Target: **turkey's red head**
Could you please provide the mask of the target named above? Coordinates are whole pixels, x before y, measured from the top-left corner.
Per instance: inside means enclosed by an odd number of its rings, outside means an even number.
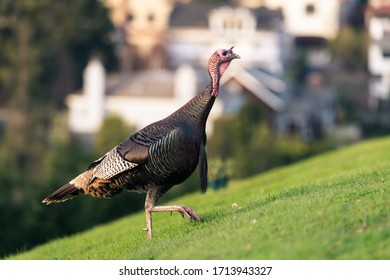
[[[208,69],[212,82],[213,89],[212,91],[212,95],[216,97],[217,95],[218,97],[219,89],[219,83],[220,79],[232,60],[240,58],[240,56],[239,55],[234,53],[233,51],[233,47],[227,50],[225,49],[220,49],[215,52],[211,57],[209,60],[208,65]]]

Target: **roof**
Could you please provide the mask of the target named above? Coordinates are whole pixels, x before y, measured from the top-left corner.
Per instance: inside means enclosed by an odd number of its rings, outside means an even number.
[[[208,15],[211,10],[217,7],[213,5],[193,3],[188,4],[179,4],[175,5],[170,17],[170,26],[179,27],[201,27],[208,28]]]
[[[276,10],[271,10],[264,7],[262,7],[255,9],[251,9],[255,16],[257,21],[257,28],[264,29],[270,29],[274,28],[277,23],[283,21],[283,15],[281,10],[280,9]]]
[[[190,3],[188,4],[179,4],[175,5],[170,17],[170,27],[199,27],[208,28],[208,17],[210,12],[215,9],[226,7],[226,5],[222,6],[211,5],[209,4]],[[283,20],[282,10],[271,10],[264,7],[253,9],[247,9],[254,14],[257,24],[257,28],[264,29],[269,29],[274,28],[277,22]]]
[[[107,80],[107,89],[106,94],[110,96],[130,96],[134,97],[138,96],[147,97],[172,97],[174,90],[174,75],[171,71],[165,70],[151,70],[139,72],[114,75],[109,76]]]
[[[271,109],[276,112],[282,111],[285,107],[285,101],[277,94],[284,92],[285,88],[284,82],[273,76],[259,70],[253,69],[249,71],[240,66],[236,65],[232,65],[229,70],[229,71],[225,73],[221,85],[228,82],[230,79],[234,79],[253,94],[254,97],[261,101],[265,104]]]

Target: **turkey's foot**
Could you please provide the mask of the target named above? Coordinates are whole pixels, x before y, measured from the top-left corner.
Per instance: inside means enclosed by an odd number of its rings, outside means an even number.
[[[190,221],[194,220],[203,222],[203,220],[195,211],[188,207],[184,205],[179,205],[181,206],[155,206],[149,211],[154,212],[179,212],[182,216],[184,219],[185,215]]]
[[[153,234],[152,231],[152,212],[179,212],[182,216],[182,217],[186,216],[190,221],[194,220],[203,222],[203,219],[190,208],[184,205],[180,205],[182,206],[155,206],[151,208],[147,208],[145,209],[146,219],[146,225],[147,225],[146,229],[144,229],[147,233],[148,239],[152,239]]]

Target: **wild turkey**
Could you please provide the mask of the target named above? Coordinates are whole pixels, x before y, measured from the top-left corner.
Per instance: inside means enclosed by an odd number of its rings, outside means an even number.
[[[192,220],[202,221],[201,217],[190,208],[184,205],[180,206],[155,206],[156,201],[173,186],[186,180],[194,171],[199,163],[199,167],[201,182],[201,191],[205,192],[207,188],[207,160],[205,148],[206,142],[205,126],[210,111],[219,92],[219,83],[222,75],[232,60],[241,57],[232,51],[233,47],[227,50],[219,49],[210,58],[208,64],[208,70],[211,80],[209,85],[198,95],[193,98],[185,105],[164,119],[151,124],[130,136],[103,156],[95,161],[82,173],[46,198],[42,202],[46,204],[61,202],[79,195],[84,194],[96,197],[110,198],[124,190],[146,193],[145,210],[148,239],[152,239],[152,212],[169,212],[176,211]]]

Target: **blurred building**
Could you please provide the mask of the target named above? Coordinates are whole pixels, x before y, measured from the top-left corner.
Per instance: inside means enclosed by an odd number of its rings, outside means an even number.
[[[139,128],[168,115],[182,105],[207,85],[209,79],[206,67],[208,58],[217,48],[227,48],[233,45],[242,58],[232,63],[221,81],[222,93],[218,98],[210,115],[208,129],[212,128],[213,120],[225,113],[236,113],[244,102],[255,102],[261,106],[277,131],[284,133],[295,127],[294,133],[309,140],[317,133],[310,131],[319,127],[326,131],[332,110],[322,114],[323,107],[316,107],[320,101],[312,101],[318,99],[325,99],[318,94],[314,94],[309,98],[297,97],[290,93],[283,79],[287,65],[299,38],[316,38],[320,35],[325,40],[335,35],[338,27],[336,19],[337,9],[333,4],[339,1],[248,1],[238,1],[238,6],[214,6],[187,1],[151,0],[138,1],[132,0],[105,0],[111,11],[111,17],[117,29],[118,54],[122,63],[122,72],[106,76],[100,62],[92,60],[86,69],[84,79],[84,87],[81,91],[69,95],[67,101],[69,109],[69,124],[70,130],[77,133],[92,134],[98,131],[105,116],[109,114],[116,114]],[[304,111],[294,104],[306,103],[305,108],[318,108]],[[314,61],[321,61],[324,57],[313,52]],[[300,23],[301,18],[306,16],[311,20],[309,24]],[[314,113],[316,122],[313,126],[310,121]],[[294,9],[300,16],[294,15]],[[300,117],[290,119],[294,115]]]
[[[137,52],[128,56],[131,51],[120,51],[127,54],[120,59],[130,58],[132,64],[137,56],[137,63],[118,73],[106,76],[99,61],[93,59],[86,68],[84,76],[84,88],[80,91],[69,95],[67,99],[69,110],[69,122],[70,130],[77,133],[92,134],[97,132],[106,114],[116,114],[139,128],[166,116],[184,104],[206,86],[209,79],[206,68],[208,59],[216,49],[234,46],[243,58],[232,63],[221,82],[224,94],[218,99],[210,115],[209,129],[212,128],[212,120],[224,113],[235,113],[248,98],[256,101],[271,113],[283,109],[284,102],[279,95],[285,90],[285,83],[281,80],[291,48],[290,36],[283,30],[281,13],[262,8],[253,10],[237,7],[218,7],[193,4],[177,4],[173,6],[168,18],[164,20],[160,18],[168,9],[165,5],[172,3],[168,1],[153,1],[155,5],[145,4],[150,10],[131,8],[131,15],[119,17],[128,21],[122,29],[139,27],[138,32],[128,31],[132,36],[125,35],[124,47]],[[165,28],[159,28],[151,23],[147,24],[149,16],[162,23]],[[146,40],[144,36],[155,35],[159,40]],[[157,3],[162,4],[165,8],[158,7]],[[164,36],[157,35],[164,30]]]
[[[171,0],[145,0],[141,1],[133,0],[104,0],[111,13],[111,18],[117,30],[117,37],[119,52],[121,58],[123,70],[158,69],[167,67],[166,49],[168,42],[169,20],[175,1]]]
[[[279,10],[283,16],[283,22],[286,31],[291,37],[295,55],[299,52],[304,53],[305,61],[307,74],[302,84],[288,87],[281,97],[285,105],[284,109],[274,115],[272,120],[274,130],[281,134],[291,134],[306,140],[313,140],[330,133],[334,128],[336,111],[334,91],[328,87],[323,74],[329,66],[331,59],[328,46],[328,41],[335,39],[343,19],[343,15],[349,12],[349,1],[337,0],[324,1],[318,0],[236,0],[244,6],[253,8],[264,7],[274,10]]]
[[[275,115],[273,120],[274,124],[274,128],[279,134],[292,135],[305,140],[313,140],[321,138],[322,136],[331,134],[334,128],[336,112],[336,102],[334,93],[332,89],[326,86],[326,82],[323,75],[319,72],[311,72],[306,76],[306,80],[303,85],[298,85],[290,89],[284,98],[286,109]]]
[[[372,0],[368,2],[368,6],[366,12],[366,20],[369,37],[368,52],[368,68],[371,76],[369,86],[369,104],[372,109],[378,112],[390,110],[390,0]],[[390,127],[390,120],[387,113],[377,119],[380,120]]]
[[[284,19],[284,23],[288,32],[296,38],[323,38],[327,40],[335,38],[339,29],[340,5],[346,1],[338,0],[268,0],[238,0],[237,2],[244,6],[254,8],[262,6],[272,9],[279,9],[283,13]]]
[[[264,45],[270,39],[266,36],[261,37],[253,36],[253,30],[266,25],[280,25],[291,37],[298,47],[311,46],[314,53],[312,57],[322,59],[326,54],[323,50],[315,47],[322,46],[328,40],[334,39],[339,29],[341,8],[346,0],[236,0],[236,8],[233,13],[228,6],[222,10],[215,11],[216,15],[209,14],[217,7],[203,3],[198,4],[188,0],[143,0],[141,5],[137,0],[104,0],[111,11],[111,17],[118,31],[119,48],[123,63],[124,69],[151,69],[173,67],[169,63],[173,60],[179,61],[183,58],[182,53],[188,56],[187,48],[189,44],[206,45],[212,49],[215,44],[221,44],[221,36],[224,40],[236,42],[238,37],[240,42],[249,39],[248,46],[254,47],[251,41],[261,41]],[[245,18],[245,13],[255,13],[256,18],[249,16]],[[247,53],[253,56],[253,50]],[[268,10],[268,14],[264,14],[264,10]],[[258,12],[263,13],[259,18]],[[200,51],[194,47],[193,51]]]

